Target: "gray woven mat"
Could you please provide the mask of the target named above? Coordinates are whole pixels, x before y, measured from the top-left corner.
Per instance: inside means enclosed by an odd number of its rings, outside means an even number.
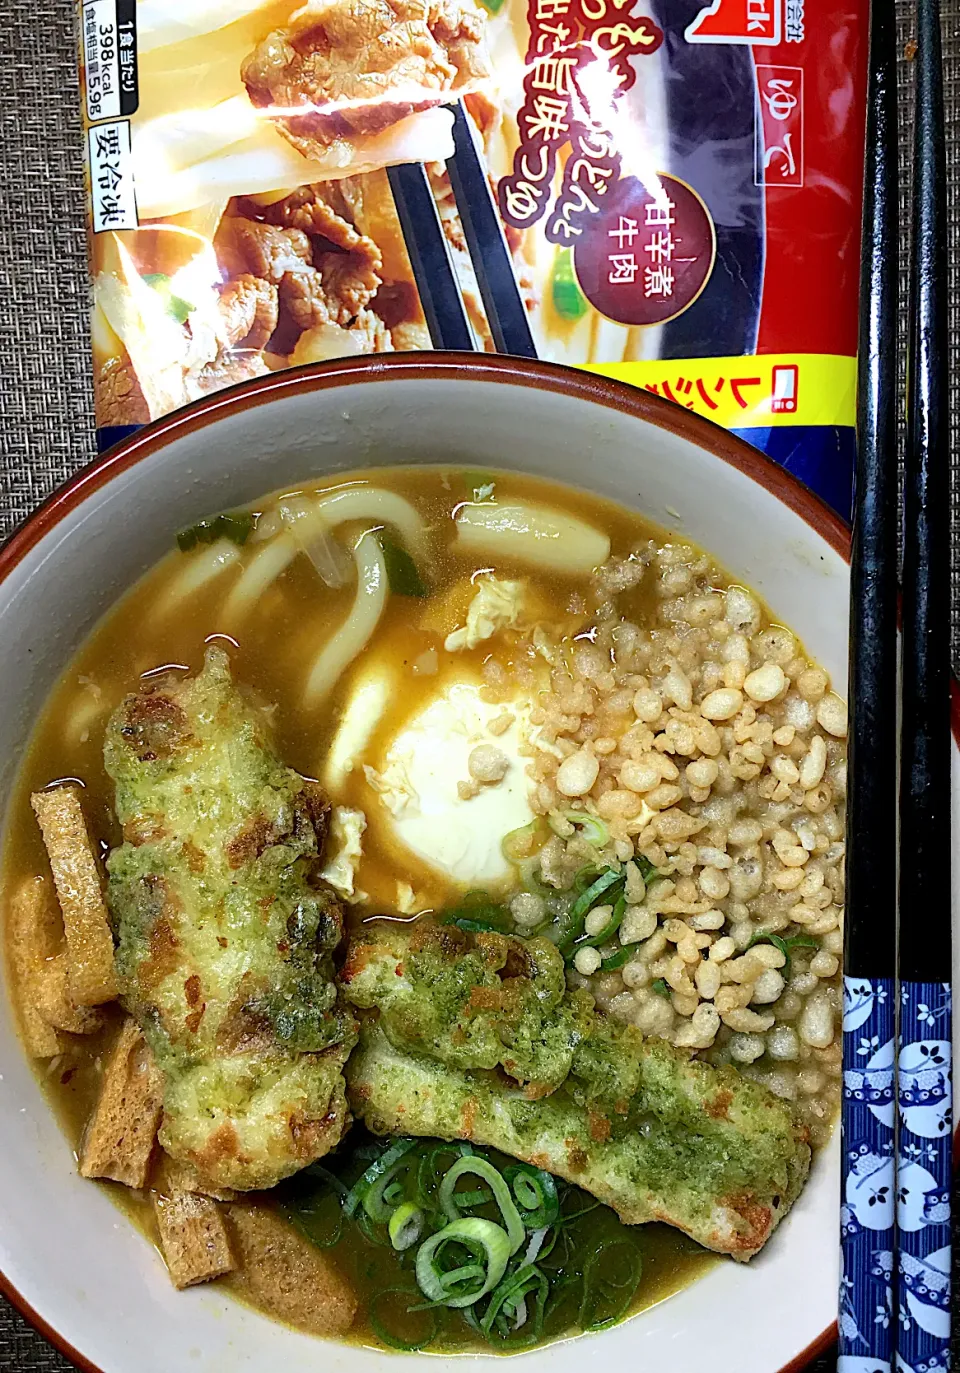
[[[82,218],[83,199],[73,27],[73,0],[5,0],[0,27],[0,57],[7,96],[0,106],[0,350],[5,373],[0,392],[0,536],[5,535],[64,479],[93,457],[92,387],[89,371],[86,258]],[[953,251],[951,320],[954,341],[960,340],[960,0],[943,0]],[[69,1373],[70,1366],[10,1308],[0,1301],[0,1370],[18,1373]],[[953,453],[960,453],[960,367],[954,366]],[[909,6],[898,0],[903,42],[910,36]],[[909,62],[902,63],[905,97],[910,83]],[[832,1359],[819,1361],[817,1370],[831,1368]],[[908,105],[904,102],[904,132],[909,122]]]

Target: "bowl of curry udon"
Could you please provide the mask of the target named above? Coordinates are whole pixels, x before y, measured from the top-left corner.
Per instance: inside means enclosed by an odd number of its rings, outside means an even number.
[[[837,519],[752,449],[690,414],[617,384],[531,363],[439,357],[353,363],[270,379],[207,401],[133,438],[71,484],[23,528],[1,555],[0,616],[8,666],[0,720],[6,803],[2,878],[5,957],[0,1164],[6,1215],[0,1243],[4,1288],[76,1359],[105,1373],[142,1369],[384,1368],[400,1351],[441,1360],[524,1351],[532,1368],[670,1354],[671,1368],[774,1372],[827,1338],[834,1312],[845,779],[846,536]]]

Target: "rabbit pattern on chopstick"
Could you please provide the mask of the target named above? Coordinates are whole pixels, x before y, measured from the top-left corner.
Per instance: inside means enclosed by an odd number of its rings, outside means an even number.
[[[898,1368],[901,1373],[933,1373],[950,1367],[950,1198],[937,1179],[948,1178],[951,1146],[951,1043],[942,1030],[950,1025],[951,993],[950,983],[909,982],[901,984],[901,1047],[898,1060],[899,1150],[897,1178],[897,1220],[899,1232],[899,1319]]]
[[[892,1278],[894,1242],[894,1021],[895,993],[892,979],[844,978],[843,1051],[844,1135],[843,1139],[842,1262],[839,1322],[839,1373],[878,1373],[891,1368],[893,1309]]]

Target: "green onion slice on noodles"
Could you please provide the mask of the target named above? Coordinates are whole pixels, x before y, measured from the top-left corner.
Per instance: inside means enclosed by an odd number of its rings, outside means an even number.
[[[520,1163],[506,1168],[504,1175],[509,1183],[526,1230],[535,1231],[554,1224],[559,1216],[559,1200],[555,1179],[548,1173],[529,1164]]]
[[[507,1233],[492,1221],[476,1217],[464,1217],[453,1221],[421,1244],[417,1253],[415,1270],[418,1285],[429,1301],[457,1309],[472,1305],[496,1287],[503,1276],[512,1251]],[[453,1243],[462,1246],[475,1261],[471,1264],[462,1264],[451,1270],[444,1270],[440,1263],[445,1248]]]
[[[488,1184],[502,1216],[510,1247],[510,1254],[515,1253],[522,1243],[525,1235],[525,1227],[503,1175],[488,1160],[475,1156],[465,1156],[456,1161],[446,1174],[441,1183],[438,1196],[442,1209],[451,1220],[460,1218],[459,1200],[455,1192],[457,1180],[466,1174],[475,1175]]]

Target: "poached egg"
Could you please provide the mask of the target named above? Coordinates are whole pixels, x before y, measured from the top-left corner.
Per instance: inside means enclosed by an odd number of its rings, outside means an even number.
[[[369,831],[387,851],[401,846],[436,875],[464,886],[495,887],[509,879],[512,870],[502,851],[503,836],[535,819],[529,800],[530,780],[525,773],[529,760],[520,750],[535,739],[529,720],[533,704],[530,694],[521,692],[510,702],[493,704],[482,698],[482,684],[461,671],[439,679],[435,694],[391,736],[384,738],[381,724],[397,682],[385,668],[363,675],[349,698],[327,758],[323,779],[336,800],[341,799],[348,777],[363,773],[364,813]],[[506,759],[506,772],[498,783],[469,787],[475,793],[465,800],[457,783],[471,783],[470,754],[480,744],[494,745]]]

